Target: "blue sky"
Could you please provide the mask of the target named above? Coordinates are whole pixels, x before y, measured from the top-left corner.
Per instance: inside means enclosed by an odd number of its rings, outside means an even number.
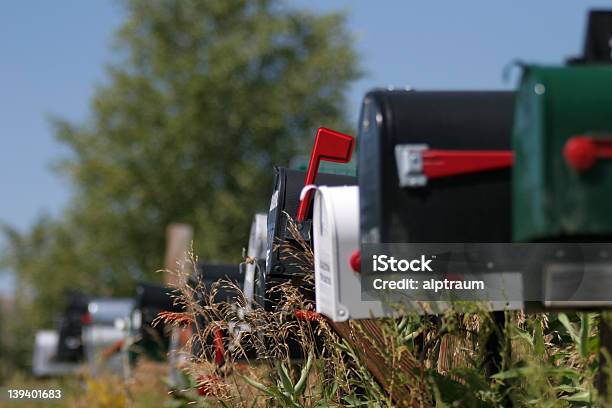
[[[297,6],[321,12],[340,9],[349,13],[349,29],[354,35],[365,77],[354,84],[349,96],[351,116],[356,119],[361,98],[369,88],[381,86],[409,86],[419,89],[463,89],[510,88],[514,82],[503,82],[502,71],[515,58],[533,62],[558,63],[581,51],[586,13],[589,8],[612,8],[611,1],[582,1],[562,2],[555,0],[493,2],[488,0],[444,1],[396,1],[376,2],[369,0],[299,0],[292,2]],[[84,123],[88,117],[90,99],[97,85],[104,81],[104,64],[112,58],[112,34],[121,22],[122,10],[116,0],[80,1],[59,0],[51,2],[23,0],[4,3],[0,18],[0,220],[25,230],[40,214],[59,214],[69,198],[70,185],[50,172],[49,166],[66,152],[54,140],[48,117],[54,115]]]

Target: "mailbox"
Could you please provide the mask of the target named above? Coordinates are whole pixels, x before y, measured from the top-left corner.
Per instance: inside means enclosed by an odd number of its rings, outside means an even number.
[[[127,327],[131,312],[134,306],[134,300],[130,298],[92,298],[88,304],[88,310],[90,317],[90,323],[83,328],[84,353],[91,372],[95,375],[103,371],[108,371],[114,373],[121,373],[123,369],[123,356],[119,353],[114,352],[109,354],[110,350],[117,351],[116,346],[124,343],[128,334]]]
[[[57,358],[57,353],[59,337],[57,331],[51,330],[36,330],[34,345],[32,355],[32,374],[36,377],[41,377],[46,378],[54,376],[63,376],[76,373],[79,365],[73,362],[60,362]]]
[[[246,307],[250,308],[251,304],[254,300],[255,281],[261,274],[265,268],[265,255],[267,247],[267,213],[257,213],[253,218],[250,231],[247,252],[248,261],[245,266],[245,274],[243,288],[244,295],[247,303]]]
[[[289,280],[298,286],[303,286],[305,272],[294,254],[304,251],[293,233],[289,229],[291,218],[296,224],[302,239],[307,245],[311,245],[311,230],[312,210],[310,204],[312,192],[307,192],[304,197],[299,197],[303,187],[307,185],[354,185],[356,181],[355,177],[344,175],[322,173],[318,174],[321,162],[349,163],[354,149],[354,138],[327,128],[318,128],[307,170],[303,172],[280,167],[275,168],[275,178],[267,221],[266,269],[257,283],[256,293],[257,301],[269,311],[279,300],[270,298],[270,289]],[[306,293],[307,298],[314,294]]]
[[[317,311],[334,321],[345,321],[349,319],[360,319],[384,315],[384,310],[382,302],[374,300],[365,302],[361,298],[361,279],[360,274],[352,269],[349,263],[352,255],[359,247],[359,194],[357,186],[335,187],[323,187],[318,188],[315,194],[313,209],[313,245],[315,261],[315,286]]]
[[[580,65],[559,67],[527,66],[518,91],[514,133],[514,148],[516,156],[513,178],[513,228],[515,241],[561,240],[566,239],[577,240],[608,238],[612,236],[612,220],[609,203],[612,198],[612,66],[598,65]]]
[[[612,231],[609,202],[612,196],[612,66],[583,64],[563,66],[525,66],[518,92],[513,137],[515,164],[513,172],[513,232],[515,240],[540,244],[544,242],[565,242],[567,248],[544,254],[539,261],[536,272],[541,275],[540,284],[545,307],[555,308],[600,307],[611,308],[612,304],[609,288],[612,284],[612,264],[609,259]]]
[[[68,294],[68,303],[64,311],[59,320],[57,348],[57,360],[63,362],[79,362],[83,360],[84,356],[82,337],[83,326],[91,322],[91,317],[88,311],[88,306],[89,298],[82,294],[73,292]]]
[[[514,99],[513,92],[435,92],[375,90],[367,94],[363,102],[359,130],[359,171],[361,240],[368,243],[422,242],[511,242],[510,182],[509,155],[491,155],[489,164],[472,158],[458,163],[435,158],[426,163],[422,160],[431,152],[489,151],[502,153],[510,149]]]
[[[170,340],[169,333],[161,322],[154,326],[153,323],[161,311],[178,312],[182,311],[182,307],[175,304],[174,300],[178,294],[171,289],[165,286],[157,284],[141,282],[137,284],[136,291],[135,306],[131,315],[131,332],[138,337],[132,348],[134,358],[138,353],[144,353],[151,358],[160,360],[165,359]]]
[[[267,234],[266,267],[257,284],[257,301],[268,309],[274,304],[274,300],[268,297],[270,288],[287,281],[294,281],[298,286],[302,284],[304,272],[293,257],[292,251],[301,252],[302,250],[289,228],[290,217],[297,222],[297,214],[300,201],[300,193],[305,184],[306,173],[299,171],[279,167],[275,169],[276,173],[273,192],[267,219]],[[317,176],[317,185],[355,185],[356,177],[322,173]],[[306,242],[310,243],[310,234],[312,211],[309,211],[301,224],[300,222],[302,236]]]
[[[570,59],[570,63],[578,64],[583,63],[587,63],[608,64],[612,63],[612,11],[591,10],[588,17],[588,22],[585,39],[583,57]]]
[[[199,263],[194,273],[189,280],[189,284],[194,291],[194,302],[198,303],[201,307],[205,307],[209,298],[208,296],[214,283],[220,281],[225,281],[239,285],[240,276],[238,264],[230,264]],[[217,363],[222,364],[224,348],[223,342],[224,334],[215,332],[214,334],[205,339],[206,345],[206,349],[215,348],[214,358]],[[224,302],[233,303],[238,295],[233,289],[222,284],[218,288],[214,301],[218,303]],[[205,350],[198,335],[195,340],[192,344],[192,356],[201,357]],[[205,328],[208,324],[206,316],[197,315],[194,330]]]
[[[366,95],[362,108],[359,130],[359,175],[360,239],[361,245],[402,243],[421,244],[464,244],[466,261],[483,264],[495,260],[495,248],[482,246],[475,252],[470,252],[474,243],[511,243],[511,189],[510,178],[514,155],[510,149],[515,96],[513,92],[497,91],[402,91],[374,90]],[[521,271],[509,270],[496,266],[482,277],[487,293],[481,300],[491,301],[486,305],[493,310],[523,308]],[[512,299],[507,300],[488,295],[495,293],[503,295],[507,279],[512,279]],[[444,308],[446,303],[437,303],[434,309]],[[477,253],[477,258],[469,259],[472,253]]]

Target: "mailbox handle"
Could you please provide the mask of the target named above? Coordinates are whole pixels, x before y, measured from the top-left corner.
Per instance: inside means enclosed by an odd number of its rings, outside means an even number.
[[[418,187],[426,185],[428,179],[453,176],[507,168],[513,166],[514,154],[509,150],[444,150],[430,149],[427,145],[417,144],[407,144],[403,145],[396,145],[395,152],[400,187]]]
[[[588,170],[594,166],[598,159],[608,159],[612,158],[612,137],[596,137],[584,135],[577,135],[568,139],[564,147],[563,154],[568,165],[576,171],[581,172]]]
[[[315,184],[320,162],[325,161],[344,163],[348,163],[351,159],[355,143],[355,139],[351,136],[326,128],[322,127],[317,130],[305,181],[305,186]],[[300,201],[296,217],[298,221],[304,221],[308,213],[309,205],[312,195],[312,191],[308,190]]]

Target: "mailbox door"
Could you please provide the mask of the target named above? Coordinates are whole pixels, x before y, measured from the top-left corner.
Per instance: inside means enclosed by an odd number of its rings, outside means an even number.
[[[600,159],[588,170],[578,171],[571,167],[564,158],[564,147],[569,139],[578,135],[587,135],[597,138],[612,140],[612,66],[586,66],[548,67],[531,66],[525,70],[518,94],[513,139],[515,158],[513,178],[513,229],[515,241],[531,241],[577,237],[612,236],[612,220],[609,203],[612,199],[612,159]]]
[[[434,149],[465,150],[509,150],[513,115],[514,94],[510,92],[443,92],[387,91],[371,91],[366,95],[362,108],[359,131],[359,168],[361,235],[363,242],[375,243],[410,242],[509,242],[511,238],[510,227],[511,221],[510,170],[497,170],[432,180],[423,188],[400,188],[394,151],[396,146],[402,144],[425,144]]]

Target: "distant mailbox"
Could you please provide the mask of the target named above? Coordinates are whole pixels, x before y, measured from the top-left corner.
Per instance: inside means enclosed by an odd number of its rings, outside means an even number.
[[[57,332],[53,330],[40,330],[36,332],[32,358],[32,374],[36,377],[44,377],[61,376],[75,373],[79,364],[72,362],[62,362],[57,359],[57,352],[59,337]]]
[[[88,311],[88,306],[89,298],[81,293],[72,292],[67,295],[68,303],[58,322],[57,360],[63,362],[81,362],[84,358],[84,352],[82,338],[83,325],[90,323],[91,317]],[[51,338],[49,333],[45,338]]]
[[[123,368],[123,363],[121,354],[116,353],[105,358],[103,358],[108,350],[120,342],[124,341],[128,335],[127,324],[134,305],[133,299],[127,298],[92,298],[88,304],[88,311],[90,315],[90,323],[83,328],[83,336],[85,355],[91,372],[96,375],[105,371],[117,373],[121,373]]]
[[[254,299],[255,283],[256,279],[259,279],[265,268],[265,258],[267,246],[267,213],[258,213],[254,215],[250,230],[248,246],[246,255],[249,259],[245,266],[245,272],[243,288],[244,296],[247,302],[247,307],[250,307]]]
[[[571,63],[594,63],[599,64],[612,63],[612,11],[593,10],[589,13],[584,45],[583,56],[570,60]]]
[[[142,282],[137,284],[136,289],[135,305],[131,315],[131,323],[130,327],[133,334],[137,335],[137,340],[133,348],[134,356],[140,353],[144,352],[150,357],[156,359],[165,359],[168,348],[170,339],[169,332],[161,322],[155,325],[153,324],[160,312],[164,311],[173,312],[181,312],[183,308],[174,301],[179,293],[166,286],[152,283],[146,283]]]
[[[239,294],[231,287],[227,287],[230,283],[239,287],[240,276],[239,265],[233,264],[199,263],[197,267],[189,281],[189,284],[194,291],[194,301],[204,308],[207,306],[212,287],[215,282],[220,282],[216,295],[213,300],[217,303],[225,302],[230,303],[234,303]],[[201,356],[205,349],[201,343],[200,336],[196,336],[195,340],[192,344],[192,354],[195,356]],[[223,346],[219,350],[219,346],[214,342],[219,341],[214,334],[203,340],[208,348],[212,347],[216,349],[216,354],[222,353]],[[206,328],[209,323],[206,316],[199,314],[196,317],[196,324],[194,330]],[[217,360],[222,358],[214,356]],[[224,285],[222,281],[227,282]]]

